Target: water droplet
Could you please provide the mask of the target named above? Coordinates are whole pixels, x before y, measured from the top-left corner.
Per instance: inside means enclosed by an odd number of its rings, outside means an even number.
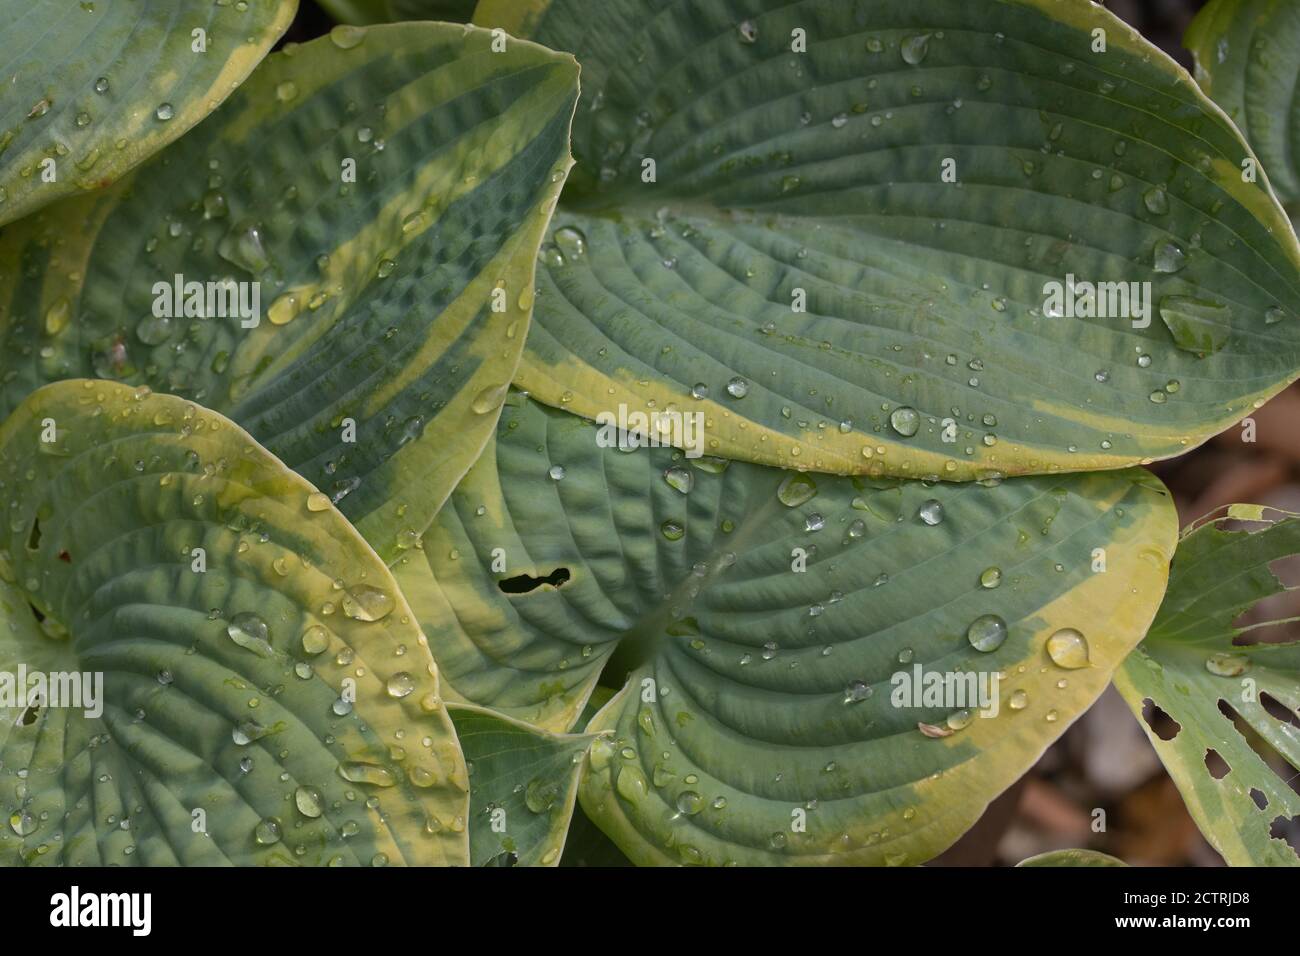
[[[996,588],[1000,585],[1002,578],[1002,574],[1001,569],[995,566],[991,566],[983,571],[980,576],[979,581],[981,586],[986,589],[992,589]]]
[[[345,594],[342,601],[342,610],[347,617],[364,622],[374,622],[382,619],[392,612],[396,605],[394,597],[386,591],[372,585],[358,584],[349,589]]]
[[[110,88],[110,81],[105,77],[101,76],[94,82],[94,89],[96,93],[103,94],[107,93]]]
[[[1202,357],[1220,351],[1228,341],[1230,328],[1228,309],[1219,302],[1178,295],[1166,295],[1159,302],[1158,311],[1162,320],[1173,336],[1175,345],[1180,349]]]
[[[386,686],[389,696],[400,699],[406,697],[414,691],[416,686],[415,681],[408,672],[398,672],[388,679]]]
[[[676,541],[681,539],[685,535],[685,530],[682,524],[676,521],[670,519],[664,521],[660,527],[661,532],[666,539],[670,541]]]
[[[907,38],[899,45],[902,58],[908,65],[918,65],[927,57],[930,34],[919,34]]]
[[[318,512],[326,510],[330,505],[330,499],[324,494],[320,492],[312,492],[307,496],[306,505],[309,512]]]
[[[340,764],[338,769],[341,776],[345,779],[355,783],[362,783],[378,787],[385,788],[394,786],[397,781],[394,775],[384,767],[374,764],[358,761],[348,761]]]
[[[846,688],[844,694],[844,703],[848,704],[860,702],[869,698],[872,696],[873,690],[871,686],[860,680],[854,680]]]
[[[313,787],[301,786],[295,790],[295,804],[298,810],[303,816],[314,819],[319,817],[323,814],[324,806],[320,791]]]
[[[728,383],[726,387],[728,394],[737,399],[745,397],[748,392],[748,384],[742,377],[733,377]]]
[[[331,29],[329,34],[331,42],[338,48],[346,50],[355,48],[365,40],[366,30],[362,27],[347,25],[337,25]]]
[[[485,386],[472,401],[472,410],[477,414],[484,414],[494,411],[503,404],[510,388],[508,384]]]
[[[908,406],[900,406],[892,411],[889,418],[891,426],[896,433],[904,437],[912,437],[917,433],[920,423],[920,415],[915,409]]]
[[[1225,653],[1216,653],[1209,656],[1205,663],[1206,670],[1217,676],[1228,677],[1236,677],[1247,671],[1251,665],[1250,659],[1243,654]]]
[[[1167,241],[1161,241],[1154,247],[1153,266],[1155,271],[1159,273],[1171,274],[1176,273],[1183,269],[1186,263],[1186,257],[1183,251],[1177,244]]]
[[[10,826],[14,833],[21,837],[29,836],[38,829],[39,824],[35,816],[24,810],[17,810],[12,813],[9,819]]]
[[[817,486],[812,476],[805,473],[790,473],[782,481],[778,487],[777,494],[778,500],[787,507],[796,507],[805,503],[817,495]]]
[[[687,790],[682,792],[677,796],[676,805],[679,812],[686,815],[694,815],[698,813],[703,809],[705,801],[698,792]]]
[[[1163,215],[1168,213],[1169,209],[1168,197],[1164,185],[1152,187],[1143,193],[1143,203],[1148,211],[1156,215]]]
[[[565,468],[561,465],[556,464],[551,466],[548,470],[548,475],[552,480],[557,481],[564,479],[566,473]]]
[[[1090,666],[1090,653],[1087,640],[1081,632],[1073,628],[1063,628],[1058,630],[1048,638],[1046,646],[1048,655],[1057,666],[1067,669],[1078,669]]]
[[[758,32],[757,27],[753,20],[747,19],[739,23],[737,27],[739,38],[742,43],[749,44],[755,43],[757,38]]]
[[[586,238],[583,232],[572,226],[565,226],[556,230],[553,237],[555,244],[567,259],[575,259],[584,256],[587,250]]]
[[[1022,690],[1016,690],[1011,695],[1008,702],[1008,706],[1013,710],[1022,710],[1026,708],[1028,704],[1028,696],[1026,692]]]
[[[918,517],[926,524],[931,526],[935,526],[941,523],[944,518],[944,508],[941,502],[935,499],[929,499],[920,506],[917,513]]]
[[[693,475],[689,468],[679,465],[675,465],[664,472],[664,480],[670,487],[683,494],[687,494],[693,489]]]
[[[982,652],[991,652],[997,650],[1007,638],[1008,630],[1005,621],[997,615],[989,614],[978,617],[969,627],[967,633],[967,638],[972,647]]]
[[[233,617],[227,627],[227,634],[234,643],[262,657],[271,657],[273,653],[269,640],[269,630],[267,625],[257,614],[250,612],[240,612]]]
[[[157,107],[155,111],[156,118],[160,121],[168,121],[172,119],[174,115],[174,107],[169,103],[164,102]]]
[[[259,223],[244,221],[235,225],[218,243],[217,252],[225,260],[253,275],[260,275],[271,263],[264,247],[262,229]]]

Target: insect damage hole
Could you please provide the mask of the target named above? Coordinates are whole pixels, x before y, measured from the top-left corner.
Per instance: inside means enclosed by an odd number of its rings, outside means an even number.
[[[497,581],[500,591],[509,594],[521,594],[528,593],[545,585],[558,588],[570,579],[569,569],[565,567],[558,567],[547,575],[540,577],[523,574]]]
[[[1231,771],[1231,767],[1226,761],[1217,751],[1212,748],[1208,748],[1205,754],[1204,761],[1207,769],[1211,776],[1216,780],[1220,780],[1227,776]]]
[[[1300,816],[1287,817],[1279,816],[1271,822],[1269,833],[1270,838],[1285,841],[1295,854],[1300,858]]]
[[[1142,715],[1143,719],[1151,729],[1161,740],[1168,741],[1175,738],[1182,728],[1180,724],[1164,711],[1150,698],[1146,698],[1143,702]]]
[[[27,544],[27,548],[32,551],[38,550],[42,534],[40,524],[39,517],[35,517],[33,521],[29,534]]]

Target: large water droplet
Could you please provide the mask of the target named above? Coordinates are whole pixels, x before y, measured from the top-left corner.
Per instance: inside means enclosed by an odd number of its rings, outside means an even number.
[[[586,237],[582,231],[572,226],[565,226],[556,230],[553,237],[555,244],[568,260],[576,259],[585,256],[587,249]]]
[[[340,764],[338,769],[341,776],[345,779],[355,783],[361,783],[382,788],[393,787],[397,782],[395,776],[387,769],[378,765],[360,761],[348,761]]]
[[[282,835],[281,824],[275,817],[267,817],[259,822],[254,829],[254,838],[259,845],[272,845],[280,842]]]
[[[1164,186],[1154,186],[1143,193],[1143,202],[1147,210],[1153,214],[1162,215],[1169,213],[1169,206],[1167,194]]]
[[[233,227],[218,243],[217,252],[225,260],[253,275],[260,275],[271,264],[264,247],[262,227],[257,222],[243,221]]]
[[[1155,272],[1170,274],[1179,272],[1186,265],[1186,256],[1180,247],[1175,243],[1167,241],[1161,241],[1154,247],[1153,264]]]
[[[920,415],[915,409],[908,406],[900,406],[892,411],[889,418],[891,426],[896,433],[904,437],[912,437],[917,433],[920,423]]]
[[[233,617],[227,627],[227,634],[236,644],[262,657],[271,657],[273,653],[269,640],[269,630],[267,625],[257,614],[250,612],[240,612]]]
[[[1243,654],[1225,653],[1216,653],[1209,656],[1205,663],[1206,670],[1217,676],[1228,677],[1237,677],[1249,669],[1251,665],[1250,659]]]
[[[928,46],[930,39],[930,34],[919,34],[904,39],[900,45],[900,51],[903,60],[910,65],[919,65],[926,57],[928,53]]]
[[[683,494],[687,494],[693,489],[693,475],[689,468],[680,465],[676,465],[671,467],[664,472],[664,480],[669,486]]]
[[[400,699],[410,695],[414,690],[416,685],[412,676],[406,672],[398,672],[387,680],[386,688],[389,696]]]
[[[303,816],[314,819],[320,817],[324,810],[324,804],[320,792],[315,787],[301,786],[295,790],[294,798],[296,807]]]
[[[929,499],[920,506],[917,513],[919,518],[926,524],[932,526],[940,525],[944,518],[944,508],[941,502],[936,499]]]
[[[978,617],[969,627],[967,633],[967,638],[972,647],[982,652],[991,652],[997,650],[1007,638],[1008,630],[1005,621],[997,615],[989,614]]]
[[[1167,295],[1162,297],[1158,305],[1160,317],[1173,336],[1175,345],[1180,349],[1202,357],[1220,351],[1228,341],[1230,329],[1228,309],[1220,302],[1179,295]]]
[[[812,499],[817,493],[817,486],[812,476],[804,473],[790,473],[782,481],[778,487],[777,496],[780,502],[787,507],[796,507]]]
[[[358,584],[349,589],[345,594],[342,601],[342,610],[347,617],[364,622],[374,622],[382,619],[392,612],[395,606],[395,599],[391,594],[377,587],[366,584]]]
[[[1090,653],[1087,640],[1081,632],[1073,628],[1063,628],[1058,630],[1048,638],[1046,646],[1048,655],[1057,666],[1067,669],[1078,669],[1090,666]]]

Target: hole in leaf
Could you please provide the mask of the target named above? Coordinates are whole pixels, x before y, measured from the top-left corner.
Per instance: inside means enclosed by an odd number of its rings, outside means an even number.
[[[1300,794],[1300,771],[1251,726],[1226,700],[1220,699],[1218,703],[1218,710],[1228,719],[1244,741],[1277,776],[1295,793]]]
[[[1157,705],[1149,697],[1143,701],[1142,717],[1147,724],[1159,739],[1166,741],[1174,739],[1181,730],[1181,725]]]
[[[513,867],[517,865],[518,861],[518,856],[515,852],[509,851],[505,851],[490,860],[486,865],[494,867]]]
[[[45,622],[45,614],[34,604],[29,601],[29,607],[38,623]]]
[[[72,559],[70,553],[65,549],[60,551],[58,555],[58,559],[66,563],[71,563]]]
[[[528,593],[544,585],[548,585],[557,588],[570,579],[570,571],[564,567],[558,567],[547,576],[537,577],[529,575],[519,575],[498,581],[498,586],[502,592],[509,594],[519,594]]]
[[[1300,717],[1285,704],[1266,692],[1261,692],[1259,700],[1262,707],[1273,717],[1283,723],[1288,723],[1300,730]]]
[[[18,722],[22,726],[29,726],[34,723],[38,719],[40,711],[40,704],[33,704],[25,709],[21,715]]]
[[[1255,787],[1250,790],[1250,795],[1259,810],[1265,810],[1268,805],[1268,800],[1266,795]]]
[[[27,548],[34,551],[38,549],[41,536],[39,517],[35,517],[33,521],[29,534],[27,544]]]
[[[1220,780],[1227,776],[1231,771],[1231,767],[1218,752],[1211,748],[1206,750],[1205,759],[1205,764],[1211,776],[1216,780]]]
[[[1269,832],[1271,838],[1284,840],[1296,855],[1300,858],[1300,816],[1290,818],[1279,816],[1272,821]]]

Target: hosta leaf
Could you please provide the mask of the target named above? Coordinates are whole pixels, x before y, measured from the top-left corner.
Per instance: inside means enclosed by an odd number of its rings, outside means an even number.
[[[455,704],[450,712],[469,767],[471,790],[470,851],[473,865],[485,865],[507,858],[512,865],[558,865],[576,802],[581,760],[593,739],[586,735],[563,735],[549,733],[483,708]]]
[[[466,863],[467,774],[423,638],[384,564],[322,495],[224,417],[177,398],[109,382],[71,381],[45,387],[26,400],[0,430],[0,476],[6,507],[0,534],[0,673],[102,674],[101,715],[51,699],[35,709],[0,699],[0,861],[97,865]]]
[[[67,0],[0,0],[0,76],[4,81],[4,106],[0,110],[0,224],[15,220],[61,196],[105,186],[204,119],[250,73],[292,21],[298,0],[252,0],[238,5],[207,0],[138,0],[131,2],[74,3]]]
[[[270,57],[216,114],[177,144],[108,191],[59,203],[0,234],[0,335],[7,358],[0,415],[45,380],[96,374],[184,395],[228,415],[332,498],[386,560],[412,544],[489,437],[528,328],[536,250],[569,162],[566,140],[577,87],[573,59],[518,40],[493,53],[489,32],[439,23],[338,28],[328,36]],[[247,312],[207,317],[159,318],[153,309],[180,275],[187,282],[238,281]],[[355,162],[356,182],[340,181],[349,162]],[[253,313],[253,283],[259,283],[260,319]]]
[[[1084,849],[1067,849],[1047,852],[1027,858],[1016,865],[1018,867],[1127,867],[1126,862],[1102,852]]]
[[[1300,862],[1285,836],[1300,814],[1300,798],[1292,787],[1300,760],[1300,643],[1271,643],[1268,624],[1238,626],[1236,619],[1269,596],[1288,589],[1273,575],[1270,564],[1300,553],[1300,516],[1239,504],[1222,516],[1184,533],[1172,568],[1168,593],[1148,636],[1115,674],[1115,685],[1138,716],[1202,832],[1230,865],[1295,865]],[[1173,725],[1152,728],[1151,704],[1172,718]],[[1250,522],[1248,531],[1231,524],[1235,519]]]
[[[1219,430],[1296,377],[1300,354],[1300,247],[1266,185],[1243,182],[1241,162],[1251,154],[1237,131],[1179,67],[1100,6],[1075,0],[912,0],[892,4],[831,0],[610,0],[606,3],[482,1],[474,19],[575,53],[583,69],[583,96],[574,127],[575,169],[553,223],[528,348],[516,382],[542,400],[592,418],[625,404],[637,412],[675,407],[705,415],[710,453],[809,470],[955,478],[1107,468],[1178,453]],[[1046,286],[1120,282],[1140,294],[1125,308],[1116,287],[1092,296],[1092,306],[1116,317],[1144,303],[1145,329],[1125,317],[1075,318]],[[1106,53],[1093,53],[1096,31],[1104,31]],[[655,182],[642,181],[653,158]]]
[[[1300,7],[1290,0],[1212,0],[1199,12],[1184,40],[1195,56],[1197,80],[1202,87],[1233,119],[1254,148],[1277,193],[1294,218],[1300,214],[1300,99],[1296,98],[1300,80]]]
[[[594,743],[580,799],[593,819],[634,862],[918,862],[944,849],[1103,690],[1111,671],[1140,638],[1157,607],[1177,529],[1172,507],[1160,483],[1141,471],[1007,481],[996,487],[802,475],[750,464],[686,458],[666,447],[627,452],[597,445],[598,430],[578,417],[522,401],[504,411],[495,442],[463,480],[427,534],[422,551],[404,556],[394,569],[438,660],[448,699],[466,699],[556,731],[571,726],[598,679],[622,687],[586,729],[611,735]],[[962,706],[893,707],[891,679],[918,666],[934,672],[1006,673],[1000,713],[942,737]],[[807,808],[807,833],[790,833],[793,810]],[[1068,627],[1052,646],[1070,669],[1055,665],[1044,649],[1049,637]]]

